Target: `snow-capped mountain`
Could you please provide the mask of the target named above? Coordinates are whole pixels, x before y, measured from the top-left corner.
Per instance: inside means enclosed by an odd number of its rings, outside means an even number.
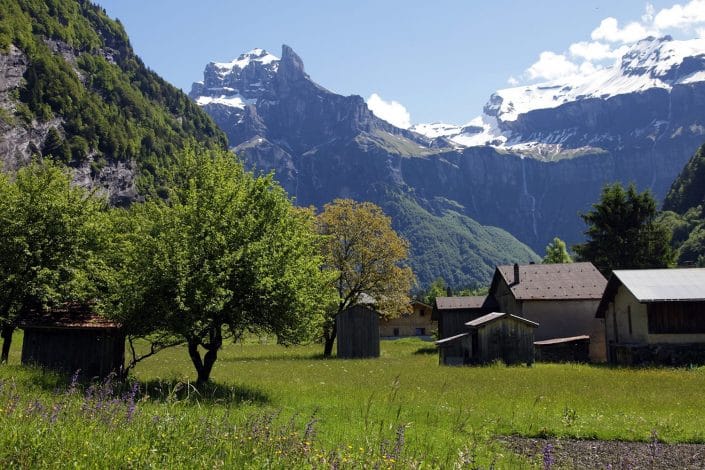
[[[499,90],[491,96],[484,109],[484,114],[464,126],[425,124],[415,126],[411,129],[432,139],[441,134],[458,146],[492,145],[539,158],[560,158],[563,153],[573,157],[575,149],[610,149],[632,139],[648,135],[654,139],[664,137],[667,131],[702,135],[704,130],[697,126],[691,129],[690,116],[675,115],[670,111],[674,104],[681,109],[686,109],[695,92],[695,102],[703,101],[698,91],[705,83],[705,38],[680,41],[666,36],[661,38],[649,37],[634,44],[612,65],[589,73],[542,83]],[[618,107],[632,115],[618,116]],[[640,110],[639,116],[634,116],[636,109]]]

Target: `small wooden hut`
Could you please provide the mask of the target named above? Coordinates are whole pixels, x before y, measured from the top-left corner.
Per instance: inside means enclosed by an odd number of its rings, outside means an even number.
[[[337,356],[340,358],[361,358],[380,357],[379,313],[374,310],[361,305],[356,305],[345,310],[338,315],[337,322]]]
[[[440,363],[447,365],[484,364],[499,360],[511,365],[520,363],[533,364],[534,360],[534,330],[539,324],[518,316],[506,313],[493,312],[466,323],[467,332],[463,333],[435,342],[439,348]],[[461,355],[457,354],[458,349],[462,350]]]
[[[33,313],[21,319],[20,326],[24,331],[22,351],[22,363],[39,365],[52,369],[72,373],[80,370],[81,377],[104,377],[114,371],[120,370],[124,364],[125,336],[119,325],[95,314],[89,306],[71,303],[46,311]]]
[[[525,363],[530,366],[534,360],[534,330],[540,324],[512,314],[494,312],[468,322],[467,326],[471,328],[470,337],[470,344],[471,356],[474,361],[481,364],[501,360],[507,364]]]

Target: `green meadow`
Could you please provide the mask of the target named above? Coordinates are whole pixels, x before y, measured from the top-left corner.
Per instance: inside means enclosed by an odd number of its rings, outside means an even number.
[[[380,359],[360,360],[321,359],[321,345],[285,347],[252,338],[243,344],[229,344],[221,351],[212,375],[213,385],[198,391],[189,383],[195,375],[185,348],[168,349],[137,366],[130,383],[119,386],[84,383],[72,386],[66,377],[19,365],[21,335],[16,336],[9,365],[0,367],[0,464],[22,467],[144,467],[335,468],[541,468],[542,463],[515,456],[493,438],[504,435],[543,436],[649,441],[654,433],[664,442],[705,442],[705,369],[624,369],[584,365],[536,364],[532,367],[440,367],[432,344],[414,339],[383,341]]]

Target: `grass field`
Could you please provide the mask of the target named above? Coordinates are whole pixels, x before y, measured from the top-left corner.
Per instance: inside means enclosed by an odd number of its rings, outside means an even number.
[[[165,351],[141,364],[135,371],[138,403],[132,407],[127,387],[111,399],[98,389],[66,393],[66,379],[18,366],[20,338],[16,338],[10,365],[0,368],[0,426],[4,431],[0,436],[0,463],[28,466],[115,466],[178,466],[325,467],[334,466],[398,468],[419,467],[541,467],[541,463],[522,460],[492,440],[497,435],[547,436],[648,441],[655,434],[665,442],[705,442],[705,369],[620,369],[594,366],[536,364],[533,368],[499,366],[455,368],[439,367],[436,354],[428,352],[430,344],[417,340],[382,341],[382,358],[371,360],[320,359],[320,345],[286,348],[273,344],[230,344],[222,351],[213,371],[214,387],[200,393],[185,384],[195,375],[184,347]]]

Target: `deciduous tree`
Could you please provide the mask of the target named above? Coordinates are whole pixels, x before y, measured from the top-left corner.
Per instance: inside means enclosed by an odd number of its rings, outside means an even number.
[[[72,185],[68,172],[49,162],[36,162],[18,170],[13,176],[0,174],[0,271],[0,325],[2,329],[3,346],[0,361],[7,362],[13,332],[17,318],[33,309],[39,309],[68,300],[84,300],[95,295],[90,277],[91,266],[98,249],[95,236],[97,216],[106,206],[105,201],[82,188]]]
[[[404,264],[408,255],[408,243],[396,234],[391,225],[391,219],[385,215],[379,207],[369,202],[360,203],[346,199],[338,199],[326,205],[318,218],[319,232],[326,237],[323,249],[326,267],[335,274],[333,285],[337,294],[337,300],[328,308],[323,326],[324,356],[330,356],[336,335],[336,319],[339,313],[348,308],[359,303],[366,295],[374,299],[377,309],[385,315],[393,317],[409,309],[409,293],[413,280],[412,269]]]
[[[572,263],[573,261],[569,253],[568,254],[566,243],[556,236],[551,243],[546,246],[546,254],[542,261],[545,264],[568,263]]]
[[[174,338],[186,343],[200,384],[208,381],[219,350],[227,336],[239,336],[244,331],[276,333],[279,343],[297,342],[308,338],[320,324],[323,309],[329,301],[327,274],[322,271],[319,240],[312,211],[297,209],[291,204],[283,190],[268,177],[255,177],[246,171],[233,155],[227,152],[190,148],[180,155],[174,171],[167,178],[172,184],[166,201],[154,200],[134,207],[126,221],[122,245],[126,253],[114,291],[115,311],[130,333],[156,336],[169,344]]]

